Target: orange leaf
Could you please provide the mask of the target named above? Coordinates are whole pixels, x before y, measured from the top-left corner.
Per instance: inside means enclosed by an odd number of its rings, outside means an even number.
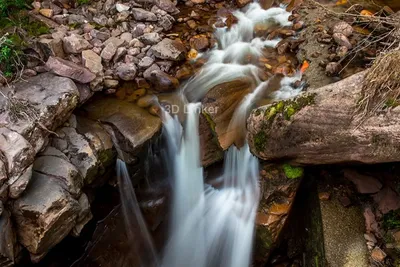
[[[340,6],[338,5],[344,5],[348,3],[348,0],[338,0],[336,3],[336,5]]]
[[[360,13],[360,15],[367,16],[374,16],[374,13],[368,10],[362,10]]]
[[[304,73],[308,68],[309,67],[309,63],[305,60],[302,65],[300,71],[302,73]]]

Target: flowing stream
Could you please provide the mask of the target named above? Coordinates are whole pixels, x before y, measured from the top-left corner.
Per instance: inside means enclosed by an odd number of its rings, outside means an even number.
[[[160,266],[165,267],[243,267],[251,265],[251,254],[253,242],[255,220],[259,199],[259,191],[258,178],[259,174],[258,159],[251,154],[247,143],[243,141],[241,147],[231,146],[225,153],[223,173],[218,179],[221,185],[218,189],[204,182],[204,175],[200,157],[199,125],[200,101],[213,86],[244,77],[252,79],[255,86],[252,92],[245,97],[235,111],[229,126],[232,129],[242,128],[244,133],[246,120],[249,111],[261,93],[267,86],[269,81],[261,82],[257,75],[258,67],[247,63],[245,59],[250,55],[256,57],[261,56],[263,47],[275,47],[280,40],[262,40],[253,36],[254,26],[259,23],[287,26],[291,25],[288,19],[291,13],[282,8],[271,8],[265,11],[256,3],[251,3],[246,9],[232,13],[238,18],[238,23],[229,28],[217,28],[215,34],[219,45],[205,55],[209,59],[199,73],[185,84],[181,90],[181,94],[187,101],[184,128],[176,116],[163,111],[164,134],[167,141],[166,158],[171,160],[168,170],[173,196],[171,211],[170,228],[168,241],[161,256],[157,256],[149,233],[142,218],[126,167],[122,161],[118,161],[118,169],[124,213],[128,227],[138,228],[143,235],[135,251],[144,258],[140,261],[144,267]],[[295,89],[290,86],[295,81],[301,79],[300,74],[281,80],[281,89],[273,93],[275,98],[287,98],[298,94],[301,89]]]

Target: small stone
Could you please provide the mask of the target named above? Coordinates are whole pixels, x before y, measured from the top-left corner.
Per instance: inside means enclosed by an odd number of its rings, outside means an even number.
[[[132,8],[132,14],[135,20],[140,21],[157,21],[157,16],[153,13],[145,10],[141,8]]]
[[[118,80],[106,79],[105,78],[104,83],[105,87],[108,88],[114,88],[118,87],[119,83],[119,81]]]
[[[124,41],[120,39],[115,37],[110,37],[105,43],[106,46],[105,47],[101,53],[100,57],[101,56],[105,61],[110,61],[114,56],[118,48],[119,47],[123,45]]]
[[[166,15],[167,16],[163,16],[159,19],[158,24],[161,27],[166,31],[171,30],[173,26],[174,18],[172,16]]]
[[[172,91],[178,88],[179,86],[179,80],[174,77],[160,70],[156,70],[151,72],[149,81],[153,84],[155,90],[159,92],[167,92]]]
[[[53,10],[51,9],[40,9],[39,12],[40,14],[48,18],[51,18],[53,15]]]
[[[147,57],[147,56],[143,58],[139,61],[138,65],[139,69],[146,69],[151,66],[154,62],[154,59],[150,57]]]
[[[161,112],[161,110],[160,105],[152,105],[148,110],[150,114],[156,116],[160,116]]]
[[[135,79],[137,72],[136,67],[134,63],[121,63],[116,69],[116,75],[121,79],[126,81],[130,81]]]
[[[205,0],[189,0],[194,4],[201,4],[205,3]]]
[[[87,22],[85,17],[82,15],[78,15],[72,14],[68,16],[68,24],[71,25],[78,25],[83,24]]]
[[[27,78],[30,77],[36,76],[37,74],[37,72],[35,70],[31,69],[24,69],[22,73],[23,76]]]
[[[124,42],[129,44],[132,40],[133,38],[132,33],[126,32],[125,32],[121,34],[120,39],[124,41]]]
[[[152,105],[157,103],[158,101],[157,97],[154,95],[147,95],[138,99],[137,104],[139,107],[144,108],[150,107]]]
[[[77,54],[81,53],[84,50],[91,48],[91,44],[81,36],[74,34],[70,35],[72,36],[64,37],[63,40],[63,46],[64,50],[66,53]]]
[[[130,15],[131,14],[127,11],[123,11],[123,12],[117,14],[116,19],[115,21],[118,22],[122,22],[127,21],[127,20]]]
[[[188,19],[187,24],[189,27],[189,28],[194,29],[197,27],[197,23],[193,20],[189,20]]]
[[[293,30],[297,31],[301,30],[304,26],[304,22],[302,21],[298,21],[300,22],[295,23],[292,28],[293,28]]]
[[[57,74],[57,75],[70,78],[81,83],[88,83],[92,81],[96,78],[96,75],[85,68],[82,67],[70,61],[55,57],[50,57],[46,63],[46,66],[50,72]]]
[[[155,3],[159,8],[169,13],[175,13],[180,11],[175,6],[177,2],[176,1],[164,0],[156,0]]]
[[[103,70],[102,60],[100,56],[91,50],[85,50],[83,51],[82,52],[82,62],[84,66],[92,72],[96,74],[102,72]]]
[[[346,46],[340,46],[337,50],[337,56],[341,58],[345,57],[349,50]]]
[[[326,72],[327,76],[337,76],[341,70],[342,69],[342,65],[341,67],[340,63],[335,62],[331,62],[327,64],[326,68]]]
[[[116,7],[117,11],[121,13],[121,12],[128,11],[130,8],[131,7],[120,3],[117,3],[115,7]]]
[[[347,47],[349,49],[353,48],[352,47],[352,45],[348,39],[344,34],[340,33],[335,33],[332,35],[335,41],[338,45]]]
[[[364,236],[365,240],[373,243],[374,244],[378,243],[377,242],[377,240],[374,234],[370,233],[368,233],[364,234]]]
[[[323,201],[326,201],[330,199],[330,193],[328,192],[323,192],[319,193],[319,199]]]
[[[372,250],[371,255],[371,256],[374,260],[379,262],[383,262],[386,257],[387,256],[385,252],[380,249],[379,247],[376,247]]]
[[[178,61],[184,59],[186,54],[186,49],[182,42],[179,40],[173,40],[166,38],[160,42],[152,47],[151,49],[153,53],[157,58],[169,60]]]
[[[353,32],[353,27],[346,22],[342,21],[334,25],[333,29],[333,33],[339,33],[345,35],[343,36],[349,37]]]
[[[116,63],[120,61],[124,58],[127,53],[127,49],[124,47],[119,47],[117,50],[115,55],[113,59],[113,62]]]
[[[146,33],[139,37],[139,40],[146,45],[153,45],[158,43],[161,42],[162,39],[158,33],[154,32],[150,33]]]
[[[347,207],[351,206],[352,203],[351,202],[350,198],[346,196],[340,196],[339,198],[339,202],[343,205],[341,206]]]
[[[202,51],[208,49],[210,45],[209,39],[208,39],[206,35],[202,34],[201,35],[197,35],[191,38],[190,40],[190,44],[191,48],[192,48],[198,51]]]

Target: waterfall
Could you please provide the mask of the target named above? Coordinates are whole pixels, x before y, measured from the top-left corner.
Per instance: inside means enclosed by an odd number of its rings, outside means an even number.
[[[258,67],[244,62],[247,56],[260,57],[263,47],[275,47],[280,40],[262,40],[253,36],[254,27],[257,23],[291,25],[288,19],[291,14],[283,8],[272,8],[264,11],[258,3],[252,3],[243,10],[233,12],[239,21],[230,28],[217,28],[215,34],[219,45],[208,53],[208,60],[200,72],[183,86],[181,93],[188,101],[183,129],[176,116],[163,112],[164,137],[167,141],[166,157],[170,160],[168,173],[173,193],[169,238],[162,255],[157,259],[146,229],[142,231],[145,235],[144,242],[147,252],[146,257],[155,257],[151,263],[164,267],[243,267],[250,266],[255,220],[260,195],[258,182],[259,172],[258,159],[251,154],[246,139],[245,123],[249,111],[262,92],[266,89],[269,81],[261,82],[258,77]],[[209,90],[216,85],[243,77],[250,77],[256,86],[253,91],[245,97],[234,113],[228,128],[233,131],[241,131],[239,140],[235,141],[236,146],[232,146],[226,151],[222,176],[217,180],[222,181],[220,188],[204,183],[204,176],[200,158],[199,119],[201,106],[199,102]],[[274,93],[276,98],[288,98],[298,94],[300,90],[291,87],[292,82],[301,79],[301,73],[292,78],[284,78],[281,83],[281,89]],[[131,207],[125,207],[126,212],[133,210],[136,216],[142,217],[136,204]],[[141,219],[132,224],[145,228]],[[122,200],[137,202],[134,197],[129,197]],[[129,187],[130,192],[134,195],[134,191]],[[147,267],[152,265],[142,265]]]

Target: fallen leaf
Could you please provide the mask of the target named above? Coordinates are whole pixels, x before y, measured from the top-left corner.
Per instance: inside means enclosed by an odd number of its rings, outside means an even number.
[[[336,5],[340,6],[338,5],[344,5],[348,3],[348,0],[338,0],[336,3]]]
[[[362,10],[360,13],[360,15],[365,16],[374,16],[374,13],[368,10]]]
[[[187,55],[187,59],[190,60],[192,60],[196,58],[198,54],[198,53],[195,49],[191,49],[188,53]]]
[[[302,73],[303,73],[308,69],[309,65],[308,61],[305,60],[302,65],[300,71]]]
[[[354,31],[361,34],[365,35],[369,35],[371,32],[370,30],[362,27],[357,26],[353,26]]]
[[[272,66],[268,64],[263,65],[268,69],[272,69]]]

